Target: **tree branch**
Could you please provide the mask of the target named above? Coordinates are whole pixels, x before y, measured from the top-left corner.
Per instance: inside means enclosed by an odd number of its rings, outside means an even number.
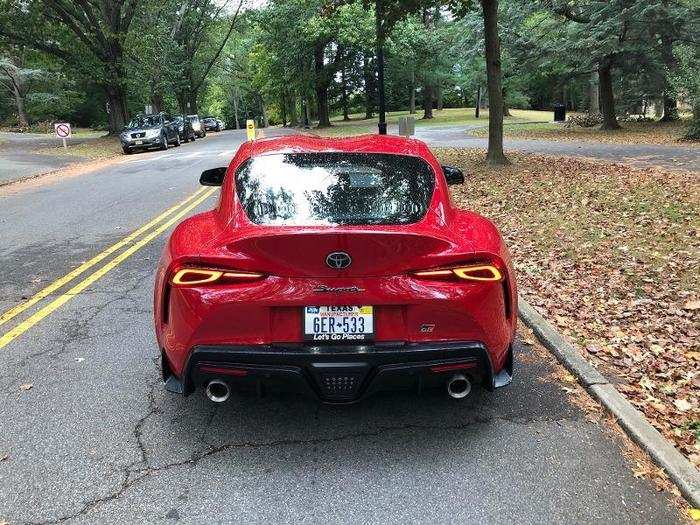
[[[233,32],[238,16],[245,0],[239,0],[237,8],[234,14],[226,36],[222,41],[218,49],[204,70],[200,80],[194,87],[193,91],[196,93],[198,91],[212,67],[219,57],[230,37]]]

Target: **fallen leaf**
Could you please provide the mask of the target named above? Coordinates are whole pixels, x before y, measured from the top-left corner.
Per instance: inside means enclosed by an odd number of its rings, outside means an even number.
[[[689,517],[694,521],[700,521],[700,509],[696,508],[692,508],[688,510]]]
[[[677,399],[673,402],[677,409],[684,412],[689,410],[693,407],[692,406],[686,399]]]
[[[692,300],[687,302],[686,302],[683,307],[686,310],[696,310],[700,309],[700,300]]]
[[[7,460],[9,458],[9,454],[5,453],[6,454],[0,454],[0,462]]]
[[[534,341],[531,339],[522,339],[522,343],[525,345],[531,346],[534,345]]]
[[[594,345],[588,345],[586,348],[587,351],[592,354],[596,354],[600,352],[600,348]]]
[[[20,390],[25,391],[27,391],[33,388],[33,384],[31,383],[25,383],[20,385]]]

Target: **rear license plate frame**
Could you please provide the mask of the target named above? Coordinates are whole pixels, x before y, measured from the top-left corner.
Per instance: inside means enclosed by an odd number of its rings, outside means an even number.
[[[301,326],[304,341],[310,342],[333,343],[348,343],[373,341],[376,330],[375,322],[374,307],[370,305],[319,305],[317,306],[306,306],[302,307]],[[337,319],[339,317],[349,317],[348,324],[352,325],[351,319],[354,317],[359,320],[354,322],[356,329],[361,317],[364,323],[362,332],[356,330],[351,332],[333,333],[313,333],[307,330],[308,326],[307,320],[310,319],[313,325],[313,317],[325,317]],[[341,309],[352,308],[352,311],[343,310],[335,311],[329,309]],[[367,325],[369,320],[369,330]],[[340,326],[344,326],[341,321]]]

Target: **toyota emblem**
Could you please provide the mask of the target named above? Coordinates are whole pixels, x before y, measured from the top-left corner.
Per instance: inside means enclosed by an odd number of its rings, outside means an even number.
[[[347,253],[343,252],[333,252],[328,254],[326,258],[326,263],[330,268],[337,269],[343,269],[349,267],[352,261],[351,257]]]

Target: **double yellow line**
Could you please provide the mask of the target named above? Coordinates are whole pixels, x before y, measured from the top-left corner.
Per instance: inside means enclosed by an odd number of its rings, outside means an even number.
[[[0,325],[4,324],[36,304],[122,248],[127,247],[124,251],[76,284],[71,288],[38,310],[28,318],[0,336],[0,349],[24,333],[44,318],[49,315],[138,251],[203,202],[215,192],[216,188],[201,188],[186,199],[170,208],[130,234],[38,292],[29,299],[5,312],[0,317]]]

